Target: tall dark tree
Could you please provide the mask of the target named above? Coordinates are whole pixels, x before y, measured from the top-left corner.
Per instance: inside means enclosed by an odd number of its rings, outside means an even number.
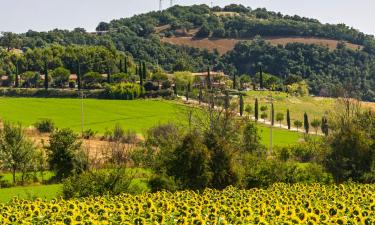
[[[327,117],[325,116],[323,116],[322,119],[321,125],[321,129],[322,133],[326,135],[327,136],[328,136],[329,130]]]
[[[240,94],[239,107],[240,105],[240,116],[243,116],[244,108],[244,101],[243,96],[244,95]]]
[[[199,99],[199,104],[201,104],[203,97],[203,91],[201,86],[200,86],[199,90],[198,101]]]
[[[173,87],[174,95],[177,96],[178,95],[177,88],[177,84],[175,83]]]
[[[289,130],[291,129],[291,125],[290,112],[288,108],[287,110],[287,119],[286,117],[287,121],[287,125]]]
[[[19,62],[17,59],[16,63],[16,67],[15,82],[15,87],[18,88],[19,86]]]
[[[271,125],[274,126],[275,117],[274,112],[274,105],[275,104],[271,103]]]
[[[211,74],[210,69],[208,66],[207,73],[207,89],[209,89],[209,91],[212,87],[211,78]]]
[[[254,113],[256,114],[254,116],[256,121],[258,121],[259,117],[259,105],[257,97],[255,100]]]
[[[236,74],[234,74],[233,77],[233,89],[236,89],[237,88],[237,84],[235,83],[237,83],[236,78]]]
[[[263,89],[264,86],[263,81],[263,72],[262,65],[259,66],[260,80],[260,89]]]
[[[45,71],[44,84],[45,90],[48,90],[49,85],[49,81],[48,68],[48,63],[49,62],[45,61]]]
[[[191,83],[189,82],[186,87],[186,100],[189,101],[189,94],[191,90]]]
[[[309,132],[309,122],[307,113],[305,111],[304,116],[304,123],[305,133],[308,134]]]
[[[228,110],[230,106],[230,101],[229,92],[227,91],[225,91],[225,93],[224,106],[225,110]]]
[[[140,85],[143,86],[143,75],[141,62],[139,62],[138,70],[137,70],[139,77],[140,81]]]
[[[128,64],[127,57],[125,57],[124,62],[124,73],[128,73]]]
[[[81,62],[77,61],[77,80],[78,90],[81,90],[81,72],[80,63]]]
[[[108,64],[107,67],[107,83],[111,83],[111,68]]]
[[[122,59],[120,59],[119,64],[119,72],[121,73],[125,72],[123,70]]]
[[[146,64],[143,60],[142,65],[142,75],[143,79],[145,79],[146,81],[147,75],[147,71]]]

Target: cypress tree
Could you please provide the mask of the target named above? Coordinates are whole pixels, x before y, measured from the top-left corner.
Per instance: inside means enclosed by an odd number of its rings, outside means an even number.
[[[128,73],[128,66],[127,57],[125,57],[124,62],[124,73]]]
[[[178,95],[177,89],[177,85],[175,82],[173,89],[175,97],[176,96]]]
[[[289,131],[291,128],[291,123],[290,116],[290,112],[288,108],[287,110],[287,124]]]
[[[15,76],[16,74],[15,79],[15,86],[16,88],[19,87],[19,62],[17,59],[16,64],[16,72]]]
[[[80,64],[78,60],[77,63],[77,80],[78,90],[81,90],[81,77]]]
[[[260,89],[263,89],[263,72],[261,64],[259,67],[260,77]]]
[[[45,90],[48,90],[49,84],[48,69],[48,64],[46,60],[45,65],[45,75],[44,84]]]
[[[233,81],[233,89],[236,89],[236,74],[234,74]]]
[[[308,134],[309,132],[309,122],[307,113],[305,111],[304,116],[304,123],[305,133]]]
[[[229,93],[227,90],[225,93],[224,106],[224,107],[227,111],[229,109],[230,103]]]
[[[107,83],[111,83],[111,70],[110,66],[107,66]]]
[[[328,121],[326,117],[324,115],[322,118],[321,128],[322,132],[323,133],[327,136],[329,132],[328,127]]]
[[[186,100],[189,101],[189,98],[190,88],[191,90],[190,85],[191,87],[190,81],[187,85],[186,90]]]
[[[140,79],[140,85],[143,86],[143,75],[141,62],[139,62],[138,70],[138,74]]]
[[[275,104],[271,103],[271,125],[274,126],[274,120],[275,122],[274,115],[274,105]]]
[[[202,87],[200,87],[199,92],[198,101],[199,99],[199,104],[201,104],[203,96],[203,92]]]
[[[239,101],[240,107],[240,116],[243,116],[244,108],[244,101],[243,96],[244,95],[240,94],[240,103]]]
[[[146,63],[144,62],[142,62],[142,75],[143,79],[146,79],[147,71],[146,67]]]
[[[255,115],[254,116],[256,121],[258,121],[259,117],[259,107],[258,100],[256,97],[255,101],[255,105],[254,109]]]
[[[123,70],[122,59],[120,59],[119,64],[119,72],[122,73],[123,73]]]
[[[212,88],[211,83],[211,78],[210,69],[208,66],[207,75],[207,88],[210,89]]]

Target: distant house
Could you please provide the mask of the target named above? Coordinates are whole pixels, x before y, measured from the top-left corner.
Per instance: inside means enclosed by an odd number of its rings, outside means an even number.
[[[220,71],[211,71],[210,74],[211,84],[212,86],[217,88],[221,88],[225,87],[227,79],[228,80],[229,80],[229,76]],[[206,86],[208,81],[208,72],[201,72],[197,73],[193,73],[193,75],[195,78],[194,86],[199,86],[201,85]]]

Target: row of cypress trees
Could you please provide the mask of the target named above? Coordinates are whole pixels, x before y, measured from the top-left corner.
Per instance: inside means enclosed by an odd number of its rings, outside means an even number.
[[[320,123],[319,124],[323,133],[323,134],[328,135],[329,129],[327,116],[323,116]],[[310,129],[310,125],[308,115],[305,111],[304,115],[304,119],[303,124],[306,134],[308,134]],[[259,121],[259,103],[257,98],[255,99],[254,108],[254,113],[255,121]],[[243,96],[241,93],[239,101],[240,109],[240,115],[243,116],[244,110],[244,101]],[[291,122],[290,111],[291,110],[287,109],[286,117],[287,125],[287,126],[290,131],[291,127]],[[271,125],[274,126],[274,117],[275,119],[274,110],[274,105],[275,104],[271,103]]]

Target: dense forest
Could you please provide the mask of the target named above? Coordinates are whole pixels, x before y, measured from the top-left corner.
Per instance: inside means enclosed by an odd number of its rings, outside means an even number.
[[[47,59],[50,69],[63,66],[74,73],[77,67],[75,63],[82,60],[83,70],[104,73],[110,70],[116,71],[122,54],[130,59],[129,64],[145,61],[150,70],[155,69],[157,64],[166,71],[206,71],[208,66],[215,70],[222,70],[232,76],[245,74],[254,78],[260,64],[265,71],[277,77],[282,81],[291,76],[297,76],[307,81],[312,94],[326,96],[339,96],[348,91],[364,100],[375,101],[375,40],[372,35],[367,35],[343,24],[334,25],[328,24],[323,24],[316,20],[297,16],[284,15],[264,9],[253,9],[239,5],[232,4],[225,7],[215,7],[211,8],[205,5],[185,6],[175,6],[163,11],[157,11],[126,18],[100,23],[95,33],[90,33],[79,27],[71,31],[57,29],[47,32],[41,32],[29,31],[23,34],[3,33],[0,39],[0,43],[3,48],[0,52],[0,72],[4,74],[15,74],[17,70],[29,70],[42,71]],[[176,36],[194,29],[197,30],[195,38],[209,37],[214,38],[248,38],[253,40],[246,42],[240,42],[233,50],[222,56],[216,51],[201,50],[188,47],[176,46],[162,42],[161,37]],[[338,44],[337,49],[333,51],[324,46],[292,43],[282,46],[273,46],[262,40],[262,36],[296,36],[315,37],[333,39],[343,41]],[[345,46],[346,42],[362,45],[361,49],[351,50]],[[15,48],[23,50],[22,56],[15,56],[11,50]]]

